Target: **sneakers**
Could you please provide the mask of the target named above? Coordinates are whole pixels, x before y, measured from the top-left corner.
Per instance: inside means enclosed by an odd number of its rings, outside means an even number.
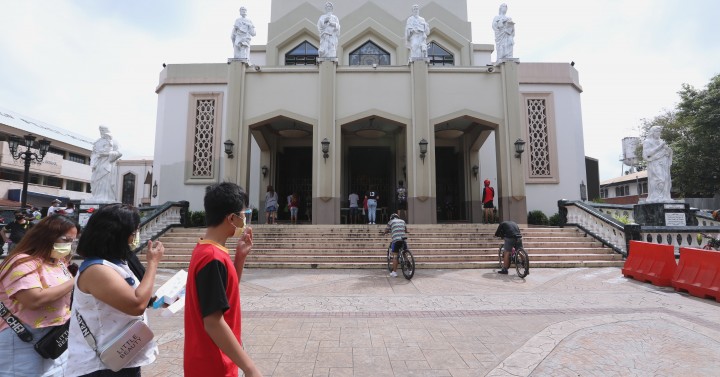
[[[499,274],[508,274],[508,270],[507,269],[503,269],[496,272]]]
[[[396,272],[394,271],[393,270],[390,274],[390,277],[396,277],[398,276]]]

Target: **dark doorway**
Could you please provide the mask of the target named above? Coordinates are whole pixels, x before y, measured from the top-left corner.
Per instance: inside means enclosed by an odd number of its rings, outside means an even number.
[[[387,216],[395,207],[394,197],[393,172],[395,165],[393,155],[389,147],[350,147],[348,155],[348,166],[346,179],[348,183],[348,189],[351,191],[356,191],[362,200],[367,192],[372,191],[376,191],[380,197],[378,204],[378,222],[387,221]],[[344,195],[342,207],[348,207],[347,195]],[[384,219],[381,214],[386,214]]]
[[[437,222],[444,222],[464,221],[466,218],[464,183],[464,178],[462,166],[462,160],[459,153],[452,147],[437,147],[435,150],[436,155],[437,209]]]
[[[282,152],[278,153],[278,162],[275,174],[276,190],[278,197],[279,204],[278,219],[283,220],[289,220],[290,216],[287,206],[287,197],[293,193],[297,194],[299,199],[298,222],[309,221],[311,218],[312,192],[312,147],[285,147]]]

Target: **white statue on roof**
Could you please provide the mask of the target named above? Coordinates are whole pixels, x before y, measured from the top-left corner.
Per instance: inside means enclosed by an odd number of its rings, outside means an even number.
[[[249,59],[251,43],[251,39],[256,35],[255,27],[251,20],[247,18],[247,11],[245,7],[241,7],[239,10],[241,17],[237,18],[234,24],[231,35],[231,39],[233,43],[234,53],[234,59]]]
[[[507,6],[504,2],[500,6],[498,15],[493,19],[492,26],[495,33],[495,37],[497,57],[495,61],[500,62],[504,60],[513,58],[513,53],[515,30],[515,24],[511,18],[506,16],[507,10]]]
[[[334,8],[333,4],[330,2],[326,2],[325,7],[326,13],[321,16],[318,21],[317,26],[320,38],[320,46],[318,50],[318,56],[321,58],[337,58],[337,49],[340,27],[339,19],[332,13]]]

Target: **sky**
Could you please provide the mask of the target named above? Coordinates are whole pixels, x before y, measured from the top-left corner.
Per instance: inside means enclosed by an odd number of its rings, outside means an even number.
[[[258,32],[252,44],[265,45],[270,14],[270,0],[227,1],[171,0],[0,0],[0,106],[38,120],[85,135],[92,139],[99,137],[98,125],[105,124],[110,128],[126,157],[153,156],[157,102],[155,90],[162,64],[224,62],[233,55],[229,35],[240,5],[245,6]],[[574,62],[580,76],[585,155],[599,160],[601,181],[621,175],[623,170],[620,160],[622,137],[639,136],[640,123],[676,106],[683,82],[702,89],[720,70],[720,21],[720,1],[712,0],[573,0],[509,0],[507,13],[516,23],[514,55],[522,62]],[[468,16],[472,26],[472,43],[494,44],[491,20],[498,12],[500,1],[468,0]],[[325,0],[312,0],[317,3],[319,15]],[[381,0],[386,1],[407,1],[409,10],[413,0]]]

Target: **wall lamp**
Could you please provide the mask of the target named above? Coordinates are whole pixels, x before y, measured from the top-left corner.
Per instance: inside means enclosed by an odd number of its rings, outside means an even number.
[[[230,159],[234,158],[233,151],[234,144],[232,140],[229,139],[224,142],[225,152]]]
[[[155,198],[157,197],[158,191],[158,186],[157,181],[155,181],[152,187],[152,197]]]
[[[583,180],[582,182],[581,180],[580,189],[580,196],[582,201],[586,201],[587,199],[587,187]]]
[[[427,153],[427,149],[428,141],[423,138],[419,141],[420,157],[424,165],[424,160]]]
[[[326,160],[329,156],[329,149],[330,141],[326,138],[325,138],[321,141],[323,157]]]
[[[476,179],[477,177],[479,172],[479,168],[478,165],[473,165],[472,168],[473,175]]]
[[[262,166],[261,169],[263,177],[266,177],[268,173],[269,170],[267,166]]]
[[[519,138],[515,141],[514,145],[515,147],[515,156],[516,158],[520,158],[525,149],[525,146],[526,142]]]

